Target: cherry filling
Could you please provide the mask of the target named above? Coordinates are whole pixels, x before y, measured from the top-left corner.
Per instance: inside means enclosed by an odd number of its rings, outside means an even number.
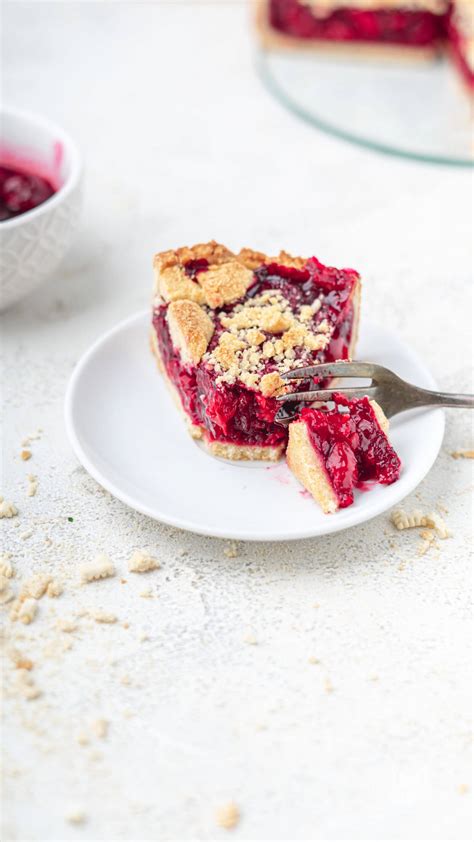
[[[245,387],[242,383],[217,384],[215,371],[203,361],[193,368],[183,365],[179,354],[173,347],[166,319],[166,304],[154,310],[153,322],[163,363],[167,374],[179,393],[185,411],[193,423],[205,428],[208,440],[228,442],[241,445],[276,446],[287,443],[287,429],[273,421],[280,404],[273,398],[263,396],[260,392]],[[302,305],[321,299],[321,307],[313,318],[314,326],[326,319],[335,328],[327,350],[312,354],[312,362],[348,358],[353,322],[353,308],[350,297],[358,276],[354,270],[338,270],[326,267],[313,258],[301,270],[276,264],[264,265],[254,273],[254,280],[245,297],[254,297],[269,289],[279,290],[297,314]],[[206,271],[208,264],[206,260],[192,260],[185,263],[186,274],[195,280],[198,272]],[[210,311],[209,315],[215,318],[215,330],[208,349],[214,350],[224,329],[216,314]],[[275,370],[275,363],[270,359],[265,367],[264,373]],[[235,303],[224,308],[231,311]],[[299,360],[297,348],[295,363]]]
[[[4,166],[0,166],[0,221],[4,221],[24,213],[40,205],[54,194],[54,190],[51,184],[45,179],[36,175],[20,172]]]
[[[209,265],[207,258],[199,258],[197,259],[192,259],[188,261],[184,264],[184,268],[185,274],[193,280],[196,280],[197,273],[207,270]]]
[[[153,323],[157,336],[162,360],[169,378],[178,390],[184,409],[193,423],[206,428],[209,440],[220,440],[237,444],[275,446],[286,441],[287,435],[285,428],[273,421],[279,406],[274,398],[266,398],[260,393],[246,388],[243,384],[229,385],[216,385],[214,372],[203,364],[191,368],[183,365],[179,356],[173,347],[166,319],[166,305],[154,311]]]
[[[319,16],[312,11],[311,7],[298,0],[270,0],[270,22],[273,27],[289,35],[305,39],[320,39],[338,41],[376,41],[421,46],[432,44],[443,35],[443,15],[437,15],[428,11],[405,8],[395,9],[366,9],[344,8],[341,0],[341,8],[336,9],[325,16]]]
[[[401,465],[400,461],[379,424],[369,400],[365,397],[358,400],[348,400],[339,394],[335,399],[337,405],[346,407],[346,411],[304,408],[301,413],[301,418],[306,425],[312,445],[320,455],[341,509],[353,504],[353,490],[357,487],[362,488],[366,482],[378,482],[384,484],[391,484],[399,478]]]

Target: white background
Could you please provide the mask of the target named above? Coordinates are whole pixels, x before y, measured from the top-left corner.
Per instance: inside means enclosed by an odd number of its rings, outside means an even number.
[[[389,324],[422,355],[445,389],[470,390],[472,181],[468,171],[404,162],[366,152],[323,135],[301,123],[270,98],[256,76],[247,7],[240,3],[12,3],[4,7],[4,96],[8,103],[42,112],[68,128],[86,157],[84,220],[73,251],[53,279],[2,318],[7,423],[5,428],[3,494],[17,503],[20,517],[1,523],[19,578],[49,567],[66,585],[59,600],[42,600],[36,621],[27,628],[6,621],[7,634],[32,661],[41,697],[27,702],[14,691],[13,664],[6,658],[4,840],[180,840],[225,838],[215,821],[215,808],[233,798],[243,814],[231,837],[237,840],[469,839],[470,794],[461,791],[469,779],[470,733],[469,559],[471,462],[451,459],[451,450],[473,447],[468,412],[448,412],[446,441],[433,471],[406,505],[428,511],[441,502],[454,536],[425,556],[417,556],[418,534],[396,534],[385,516],[340,535],[288,544],[241,545],[237,559],[224,556],[225,543],[160,526],[110,498],[78,465],[65,438],[62,416],[63,392],[76,359],[101,332],[148,303],[153,251],[214,238],[230,246],[316,255],[325,262],[358,267],[364,278],[364,307],[371,320]],[[123,576],[81,588],[78,567],[101,550],[110,554]],[[67,652],[55,620],[99,607],[117,612],[121,624],[102,627],[83,615]],[[126,574],[126,560],[135,548],[149,549],[160,558],[163,570],[141,577]],[[45,430],[28,464],[19,459],[21,438],[39,426]],[[104,742],[90,733],[90,723],[99,716],[111,722]],[[65,820],[71,808],[84,810],[87,821],[77,828]],[[26,498],[26,473],[39,477],[37,497]],[[77,743],[81,731],[91,736],[87,746]],[[242,641],[250,629],[258,645]],[[150,586],[154,599],[138,596]]]

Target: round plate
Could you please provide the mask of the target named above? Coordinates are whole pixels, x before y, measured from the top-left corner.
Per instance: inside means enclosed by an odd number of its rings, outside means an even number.
[[[90,474],[109,492],[137,511],[171,525],[203,534],[226,538],[252,540],[286,540],[317,536],[345,529],[374,517],[397,503],[415,488],[431,467],[439,451],[444,431],[444,416],[441,410],[419,411],[398,416],[391,424],[391,439],[402,460],[403,468],[400,480],[391,486],[376,486],[369,492],[357,492],[353,506],[325,516],[291,474],[285,463],[229,462],[213,458],[190,437],[149,350],[150,313],[142,312],[126,320],[100,338],[80,360],[68,386],[65,409],[67,432],[78,459]],[[385,328],[362,325],[358,357],[385,365],[412,382],[428,388],[437,388],[433,378],[411,350]]]
[[[318,53],[293,51],[263,50],[259,56],[260,75],[271,92],[288,108],[314,126],[336,136],[374,150],[407,158],[435,163],[468,166],[473,165],[472,130],[470,101],[451,63],[446,60],[431,61],[387,60],[350,60],[341,56],[324,56]]]

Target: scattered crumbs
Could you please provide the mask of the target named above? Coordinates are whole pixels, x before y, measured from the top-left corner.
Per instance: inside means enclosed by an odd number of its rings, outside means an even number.
[[[0,495],[0,518],[11,518],[18,515],[18,511],[15,505],[11,502],[7,501]]]
[[[128,629],[130,628],[130,624],[128,622],[124,622],[123,624],[122,622],[122,627],[127,630]]]
[[[77,737],[77,741],[79,745],[83,746],[87,746],[90,742],[89,738],[86,733],[82,732],[80,732]]]
[[[37,431],[28,435],[22,440],[21,445],[23,447],[29,447],[32,441],[39,440],[43,432],[44,431],[39,427]]]
[[[250,645],[257,645],[258,641],[254,634],[250,632],[247,632],[244,636],[242,641]]]
[[[130,686],[132,683],[129,675],[125,675],[120,678],[120,683],[125,686]]]
[[[228,558],[236,558],[238,555],[238,547],[236,543],[237,542],[230,542],[224,549],[224,555]]]
[[[397,510],[391,513],[390,519],[394,526],[399,530],[421,527],[425,527],[435,530],[439,538],[444,539],[451,537],[451,532],[449,531],[445,522],[441,516],[435,512],[424,515],[419,509],[409,513],[402,510]]]
[[[9,587],[7,587],[0,591],[0,604],[5,605],[12,601],[15,597],[15,593]]]
[[[227,829],[231,829],[237,825],[240,819],[240,811],[238,807],[234,802],[231,801],[226,804],[218,808],[216,812],[216,821],[218,826]]]
[[[43,649],[43,653],[46,658],[58,659],[60,656],[73,647],[73,642],[70,638],[60,637],[47,643],[47,644]]]
[[[141,550],[135,550],[130,558],[128,562],[128,568],[130,572],[141,573],[159,569],[161,566],[157,559],[156,559],[146,552]]]
[[[334,691],[334,687],[329,679],[330,678],[326,678],[324,682],[324,688],[327,693],[331,693]]]
[[[117,622],[117,617],[114,613],[99,610],[92,613],[91,615],[97,623],[110,624]]]
[[[313,665],[317,665],[320,664],[320,660],[314,656],[310,656],[308,659],[308,663]]]
[[[320,603],[316,602],[314,603],[313,603],[312,607],[316,609],[320,607]]]
[[[92,750],[89,755],[89,759],[93,762],[98,762],[102,760],[103,758],[103,753],[96,750]]]
[[[458,786],[458,790],[459,794],[463,795],[468,793],[470,788],[469,789],[469,785],[465,783],[463,783]]]
[[[33,661],[23,655],[18,650],[14,649],[10,651],[9,655],[16,669],[32,670],[34,665]]]
[[[51,598],[56,598],[60,596],[63,592],[63,588],[61,584],[56,580],[51,580],[48,585],[46,591],[47,596]]]
[[[97,737],[102,739],[106,738],[108,733],[109,723],[106,719],[98,718],[92,724],[92,730]]]
[[[138,639],[140,643],[141,642],[145,642],[150,640],[149,635],[145,633],[141,633],[143,634],[140,634]]]
[[[126,584],[127,582],[127,580],[123,578],[121,580],[120,578],[120,583],[122,584]]]
[[[401,562],[398,566],[398,570],[401,572],[403,572],[404,571],[406,567],[406,563],[405,562]]]
[[[131,709],[129,708],[127,708],[123,710],[123,714],[124,718],[129,719],[135,716],[135,712]]]
[[[52,540],[49,536],[45,536],[44,540],[47,546],[52,546],[53,542]]]
[[[10,618],[15,621],[17,620],[26,625],[29,625],[35,618],[37,611],[37,601],[33,598],[28,598],[23,600],[17,598],[13,603],[10,615]]]
[[[15,573],[12,565],[10,561],[11,554],[7,552],[0,554],[0,574],[8,578],[14,577]]]
[[[379,676],[376,674],[374,674],[369,676],[369,681],[374,682],[378,682],[379,680]]]
[[[145,598],[153,598],[153,593],[151,588],[148,588],[140,592],[140,597]]]
[[[99,554],[93,561],[86,564],[81,567],[81,582],[84,584],[92,581],[114,576],[115,574],[115,568],[110,558],[105,554]]]
[[[32,455],[31,451],[29,450],[23,449],[20,454],[21,459],[24,461],[26,461],[30,459]]]
[[[36,600],[40,599],[45,594],[52,579],[50,575],[46,574],[37,574],[22,584],[20,594],[20,598],[25,598],[30,597]]]
[[[36,495],[38,487],[38,481],[36,476],[30,473],[27,478],[28,479],[27,496],[31,497]]]
[[[19,536],[21,540],[25,540],[29,538],[33,535],[33,530],[29,529],[19,534],[21,535]]]
[[[474,459],[474,450],[461,450],[457,451],[452,451],[450,455],[455,459]]]
[[[16,686],[20,694],[27,700],[33,700],[37,698],[41,695],[41,691],[36,685],[32,677],[27,669],[19,668],[16,674]]]
[[[69,823],[77,825],[81,825],[85,823],[86,819],[86,815],[83,809],[77,808],[73,808],[66,814],[66,819]]]
[[[70,619],[64,618],[60,618],[57,622],[57,627],[62,631],[68,633],[72,633],[76,631],[77,627],[76,622]]]
[[[435,535],[433,531],[424,529],[419,533],[421,540],[418,547],[417,554],[421,556],[425,555],[432,546],[435,546]]]

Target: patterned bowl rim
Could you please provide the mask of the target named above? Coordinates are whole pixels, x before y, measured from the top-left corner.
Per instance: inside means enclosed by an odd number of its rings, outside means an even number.
[[[81,175],[82,167],[81,157],[77,147],[68,133],[63,130],[59,125],[48,119],[33,112],[3,105],[0,109],[0,120],[7,115],[20,118],[31,123],[32,127],[41,126],[62,143],[70,163],[70,172],[64,184],[46,201],[34,208],[10,219],[2,221],[0,228],[1,232],[17,227],[53,210],[67,198],[78,184]]]

